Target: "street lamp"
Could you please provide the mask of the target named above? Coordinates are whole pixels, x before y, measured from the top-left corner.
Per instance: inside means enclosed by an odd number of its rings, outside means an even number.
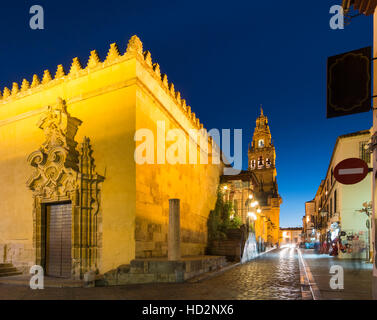
[[[247,215],[248,215],[248,217],[255,221],[257,218],[256,214],[254,213],[256,212],[251,212],[249,211]]]
[[[249,213],[248,214],[249,209],[247,208],[251,207],[255,207],[256,205],[254,204],[259,202],[255,201],[252,201],[253,197],[254,198],[253,194],[250,193],[247,198],[245,202],[245,211],[247,212],[246,216],[246,220],[248,219]]]
[[[250,205],[251,207],[255,207],[259,204],[258,201],[253,201],[255,202],[251,202]]]

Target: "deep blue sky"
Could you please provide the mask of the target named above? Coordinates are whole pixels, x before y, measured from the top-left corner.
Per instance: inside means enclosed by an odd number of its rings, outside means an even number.
[[[73,57],[78,56],[85,65],[91,49],[97,49],[102,59],[106,56],[109,44],[116,41],[123,53],[130,35],[137,34],[144,43],[144,48],[152,52],[152,60],[157,62],[207,128],[243,128],[244,166],[247,167],[247,144],[251,139],[256,117],[259,113],[259,105],[263,104],[265,113],[269,118],[270,126],[277,152],[277,166],[279,190],[284,202],[281,208],[281,227],[301,225],[301,218],[304,213],[304,202],[313,198],[320,181],[325,175],[337,135],[368,128],[372,125],[372,114],[368,113],[327,120],[325,116],[326,90],[326,60],[328,56],[367,46],[372,44],[372,18],[359,17],[343,30],[332,31],[329,26],[329,7],[334,4],[339,4],[342,0],[296,1],[140,1],[112,0],[102,1],[17,0],[1,4],[0,87],[9,86],[14,81],[21,83],[24,77],[31,81],[32,74],[36,73],[41,77],[44,69],[49,69],[54,75],[57,64],[63,64],[67,71]],[[29,8],[36,4],[44,5],[45,13],[45,31],[29,29]]]

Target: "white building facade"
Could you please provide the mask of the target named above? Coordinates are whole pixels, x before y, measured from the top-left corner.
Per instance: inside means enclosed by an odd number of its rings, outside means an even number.
[[[321,243],[322,247],[325,241],[328,249],[336,240],[338,251],[338,257],[346,259],[356,259],[370,260],[372,251],[371,214],[366,208],[371,203],[372,195],[373,174],[371,169],[366,178],[357,184],[349,185],[342,184],[335,180],[333,172],[336,165],[343,160],[350,158],[359,158],[363,160],[372,168],[372,156],[367,147],[371,135],[369,130],[361,131],[340,136],[337,139],[325,178],[321,183],[315,198],[315,205],[316,217],[313,229]]]
[[[321,211],[326,213],[328,218],[327,225],[327,231],[331,241],[336,237],[340,238],[339,255],[340,258],[355,258],[368,259],[371,246],[371,235],[370,230],[371,222],[367,213],[362,212],[363,204],[371,202],[372,196],[371,192],[372,186],[372,172],[369,172],[366,178],[361,182],[351,185],[345,185],[337,182],[333,176],[333,171],[336,165],[341,161],[348,158],[359,158],[363,160],[371,167],[371,155],[366,148],[370,137],[370,131],[366,130],[341,136],[337,140],[325,182],[324,187],[325,200]]]

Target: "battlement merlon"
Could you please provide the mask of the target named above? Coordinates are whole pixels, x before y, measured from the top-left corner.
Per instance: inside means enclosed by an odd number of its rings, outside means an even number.
[[[150,51],[143,51],[143,44],[136,35],[130,37],[125,54],[121,54],[116,43],[111,44],[105,60],[101,61],[96,50],[91,51],[87,64],[84,69],[78,57],[73,58],[69,72],[65,72],[62,65],[58,65],[54,78],[49,70],[45,70],[41,79],[34,73],[31,83],[24,78],[20,86],[14,81],[11,90],[5,86],[0,92],[0,124],[12,117],[18,118],[23,117],[23,113],[33,114],[37,112],[41,112],[49,105],[55,105],[57,97],[61,97],[69,105],[83,99],[132,85],[137,84],[155,97],[158,101],[163,100],[163,105],[174,118],[184,123],[183,127],[200,129],[212,145],[213,141],[200,121],[182,98],[180,92],[176,91],[173,83],[169,83],[167,75],[161,73],[159,63],[153,63]],[[25,105],[25,99],[30,100],[30,109],[21,111],[18,106]],[[98,79],[103,76],[103,80]]]

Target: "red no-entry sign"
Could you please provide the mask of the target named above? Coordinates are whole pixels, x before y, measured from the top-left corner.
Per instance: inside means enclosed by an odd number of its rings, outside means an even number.
[[[334,169],[334,176],[337,181],[341,183],[346,185],[355,184],[363,180],[367,175],[369,170],[368,166],[366,162],[358,158],[348,158],[338,163]]]

